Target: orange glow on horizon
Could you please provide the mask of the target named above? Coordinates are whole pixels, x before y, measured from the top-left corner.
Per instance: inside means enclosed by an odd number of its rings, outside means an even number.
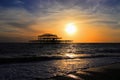
[[[120,30],[118,29],[119,30],[115,30],[111,28],[110,28],[107,26],[102,26],[98,24],[99,25],[95,24],[97,25],[91,24],[87,24],[86,25],[85,20],[76,19],[66,20],[68,19],[64,20],[61,20],[61,19],[58,21],[51,21],[46,23],[48,24],[44,23],[36,23],[35,25],[31,25],[30,28],[31,29],[35,32],[30,32],[29,35],[32,35],[31,38],[34,36],[34,37],[38,35],[46,33],[50,33],[58,35],[60,38],[61,36],[64,41],[64,39],[67,40],[73,40],[73,42],[82,42],[80,43],[84,42],[86,43],[93,42],[91,43],[96,42],[111,42],[120,41],[120,38],[113,36],[109,35],[112,34],[120,34]],[[28,35],[28,33],[24,33],[27,35]],[[87,19],[86,17],[85,19]]]

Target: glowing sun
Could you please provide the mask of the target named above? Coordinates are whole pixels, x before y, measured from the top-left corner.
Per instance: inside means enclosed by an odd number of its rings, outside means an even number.
[[[71,34],[73,34],[77,31],[76,26],[74,23],[70,23],[68,24],[67,24],[65,29],[66,33]]]

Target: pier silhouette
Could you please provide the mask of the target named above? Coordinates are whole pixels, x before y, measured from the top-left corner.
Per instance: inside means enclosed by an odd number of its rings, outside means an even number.
[[[71,43],[73,41],[71,40],[60,40],[63,38],[56,36],[58,35],[47,33],[46,34],[38,35],[38,40],[30,40],[30,42],[35,43]]]

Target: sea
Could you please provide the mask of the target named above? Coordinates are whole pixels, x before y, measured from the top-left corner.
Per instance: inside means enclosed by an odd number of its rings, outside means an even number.
[[[47,79],[52,77],[66,75],[70,73],[86,69],[93,67],[97,67],[106,65],[120,62],[120,43],[67,43],[61,44],[63,43],[57,44],[48,44],[30,43],[0,43],[0,80],[36,80]]]

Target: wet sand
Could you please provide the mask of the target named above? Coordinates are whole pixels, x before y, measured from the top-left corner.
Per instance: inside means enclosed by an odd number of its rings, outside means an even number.
[[[111,64],[106,66],[98,67],[91,68],[87,69],[80,71],[82,70],[79,70],[75,72],[73,72],[63,76],[58,76],[47,79],[44,80],[120,80],[120,63],[115,63],[117,64]],[[38,80],[42,80],[40,79],[35,79]]]

